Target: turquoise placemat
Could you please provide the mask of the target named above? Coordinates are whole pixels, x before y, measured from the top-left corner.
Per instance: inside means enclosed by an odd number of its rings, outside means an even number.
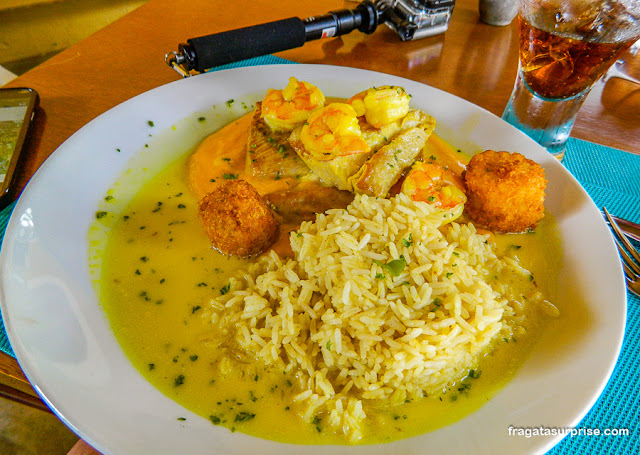
[[[552,455],[579,454],[640,454],[640,437],[638,423],[640,419],[640,336],[640,299],[629,293],[625,339],[616,367],[603,393],[576,429],[604,431],[614,429],[625,429],[629,431],[628,435],[568,436],[548,453]],[[598,207],[606,206],[612,213],[635,222],[640,222],[640,156],[581,140],[570,138],[567,144],[564,164],[588,192]],[[219,67],[215,70],[258,65],[288,63],[292,62],[273,56],[265,56]],[[0,350],[15,357],[6,336],[4,326],[0,316]],[[14,204],[0,211],[0,236],[3,235]]]

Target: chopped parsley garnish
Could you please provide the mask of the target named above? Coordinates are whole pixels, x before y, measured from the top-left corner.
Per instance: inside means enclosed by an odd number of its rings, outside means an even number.
[[[477,370],[472,369],[470,370],[469,371],[468,376],[473,379],[477,379],[481,376],[482,372],[483,371]]]
[[[254,413],[244,412],[245,411],[238,413],[235,417],[234,422],[245,422],[254,418],[255,414]]]
[[[233,180],[238,178],[238,174],[224,173],[223,176],[224,179],[229,180]]]
[[[218,417],[214,415],[212,415],[211,414],[210,419],[214,425],[217,425],[221,423],[221,419]]]
[[[227,283],[225,286],[220,289],[221,296],[222,295],[224,295],[229,292],[231,284],[232,283]]]
[[[412,233],[410,233],[408,237],[408,239],[402,239],[402,242],[405,247],[408,247],[412,245],[413,243],[412,237]]]
[[[399,276],[406,267],[406,261],[403,257],[399,257],[401,258],[390,261],[385,264],[381,263],[381,262],[374,259],[373,262],[381,267],[391,275],[395,277]]]
[[[177,376],[174,381],[174,386],[176,387],[182,385],[184,382],[185,376],[181,374],[182,375]]]
[[[154,122],[150,120],[147,122],[150,127],[154,127]]]
[[[97,211],[95,214],[96,219],[101,219],[105,217],[108,213],[109,212],[103,211]]]

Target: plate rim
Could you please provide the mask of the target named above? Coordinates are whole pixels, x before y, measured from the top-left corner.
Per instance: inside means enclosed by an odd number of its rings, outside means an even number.
[[[5,232],[5,239],[11,241],[16,235],[15,230],[26,210],[29,201],[34,191],[32,181],[39,182],[41,174],[46,173],[64,151],[73,146],[75,141],[86,131],[105,121],[105,116],[115,114],[146,97],[152,97],[170,87],[183,87],[189,79],[182,79],[165,84],[138,95],[117,105],[93,119],[73,134],[58,147],[36,172],[15,206]],[[248,69],[270,71],[279,68],[284,68],[288,71],[298,72],[323,70],[338,73],[342,76],[342,72],[359,72],[385,78],[402,80],[423,86],[430,90],[438,92],[445,97],[452,97],[492,117],[499,118],[489,111],[462,98],[426,84],[396,76],[369,70],[331,65],[307,64],[275,64],[227,69],[198,76],[200,78],[215,78],[225,74],[245,73]],[[621,351],[626,324],[627,308],[627,296],[625,291],[624,297],[621,334],[616,341],[615,356],[610,358],[606,374],[602,375],[599,391],[591,397],[590,403],[586,404],[584,412],[576,414],[574,426],[579,423],[598,400],[610,379]],[[2,304],[0,305],[8,337],[13,347],[15,340],[14,352],[22,367],[22,360],[29,356],[24,352],[20,339],[20,334],[15,333],[15,326],[12,322],[11,307],[7,314],[4,291],[2,289]],[[23,370],[37,392],[59,417],[77,433],[84,433],[59,412],[54,399],[50,400],[46,391],[41,388],[42,380],[33,379],[35,368],[26,361],[26,366]],[[597,208],[584,188],[567,169],[558,163],[559,167],[556,171],[568,178],[591,204]],[[2,282],[5,282],[6,260],[8,254],[0,254],[0,270]],[[561,437],[546,441],[538,449],[546,451],[560,441]],[[543,149],[519,131],[514,128],[512,133],[518,133],[540,150]],[[94,442],[98,448],[104,446],[87,435],[83,434],[82,437],[89,442]],[[619,272],[619,283],[624,291],[624,282],[621,266]],[[602,219],[602,226],[606,227]]]

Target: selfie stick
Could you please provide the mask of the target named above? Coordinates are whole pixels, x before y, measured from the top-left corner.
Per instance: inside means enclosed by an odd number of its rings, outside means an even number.
[[[365,0],[354,9],[337,10],[321,16],[302,19],[296,17],[195,38],[189,39],[186,44],[180,44],[178,52],[173,52],[165,56],[166,63],[184,77],[190,76],[189,71],[203,72],[213,67],[272,53],[278,52],[303,46],[308,41],[324,38],[341,36],[355,30],[370,34],[374,32],[383,14],[383,9],[369,0]]]

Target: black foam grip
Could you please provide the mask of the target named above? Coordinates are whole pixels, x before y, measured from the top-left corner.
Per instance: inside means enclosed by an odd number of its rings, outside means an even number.
[[[291,18],[201,37],[189,39],[188,43],[192,48],[196,56],[194,69],[201,72],[213,67],[246,59],[294,48],[304,45],[306,40],[304,22],[299,18],[293,17]]]

